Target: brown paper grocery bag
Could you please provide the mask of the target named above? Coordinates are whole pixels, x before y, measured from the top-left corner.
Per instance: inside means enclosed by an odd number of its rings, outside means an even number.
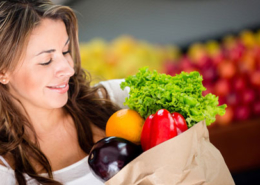
[[[205,122],[203,121],[198,123],[183,133],[143,153],[127,165],[108,181],[104,184],[109,185],[231,185],[235,184],[222,156],[220,152],[210,143],[208,131]]]

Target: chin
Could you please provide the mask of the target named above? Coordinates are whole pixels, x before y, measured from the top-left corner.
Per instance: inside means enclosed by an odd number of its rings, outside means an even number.
[[[53,104],[51,106],[54,108],[60,108],[64,107],[67,103],[68,102],[68,98],[65,98],[67,99],[57,101],[57,100],[51,103]]]

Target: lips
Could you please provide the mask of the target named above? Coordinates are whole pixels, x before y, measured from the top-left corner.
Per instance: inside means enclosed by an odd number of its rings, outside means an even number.
[[[68,83],[63,83],[63,84],[51,86],[47,86],[48,89],[52,90],[61,94],[62,94],[68,91],[69,87]]]
[[[58,86],[48,86],[48,88],[59,88],[57,89],[61,88],[65,88],[66,86],[66,84]]]

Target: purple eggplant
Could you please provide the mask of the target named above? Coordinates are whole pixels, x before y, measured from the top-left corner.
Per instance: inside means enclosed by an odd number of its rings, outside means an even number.
[[[94,144],[89,154],[88,163],[93,174],[99,178],[100,180],[104,182],[108,180],[121,170],[122,168],[143,152],[141,146],[142,145],[137,145],[129,141],[122,138],[116,137],[107,137],[103,139]]]

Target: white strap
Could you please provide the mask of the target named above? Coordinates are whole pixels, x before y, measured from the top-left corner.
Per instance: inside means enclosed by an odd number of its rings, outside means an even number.
[[[0,160],[3,162],[6,167],[11,168],[7,161],[1,156],[0,155]]]
[[[100,88],[99,90],[98,88],[97,92],[100,98],[104,98],[103,94]]]

